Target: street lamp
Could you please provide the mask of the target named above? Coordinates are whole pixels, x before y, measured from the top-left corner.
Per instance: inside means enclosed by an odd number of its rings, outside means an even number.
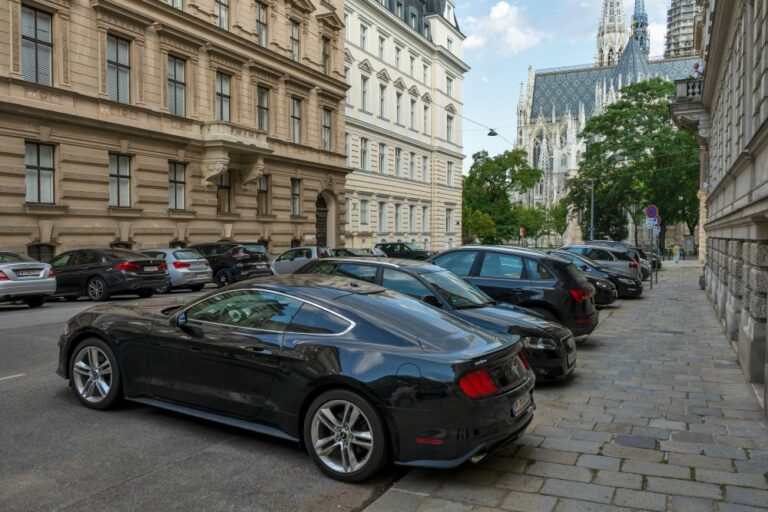
[[[590,235],[590,240],[594,240],[594,222],[595,200],[594,179],[589,179],[591,187],[591,196],[590,219],[590,225],[589,229]]]

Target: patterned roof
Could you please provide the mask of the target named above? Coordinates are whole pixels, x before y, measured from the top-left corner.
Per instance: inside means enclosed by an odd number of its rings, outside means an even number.
[[[575,69],[536,72],[531,112],[532,118],[538,117],[540,111],[544,116],[551,117],[553,106],[558,117],[564,115],[568,107],[573,115],[577,115],[579,111],[579,103],[583,103],[587,117],[591,115],[594,109],[595,97],[595,87],[598,82],[602,85],[604,80],[607,85],[613,76],[615,68],[605,67],[579,67]],[[693,64],[701,61],[696,58],[679,58],[656,61],[650,61],[648,65],[652,75],[671,80],[675,80],[687,77],[693,73]]]
[[[621,57],[617,66],[614,68],[612,76],[615,85],[619,83],[619,77],[621,77],[621,83],[633,83],[642,80],[646,80],[653,75],[646,55],[643,54],[640,41],[633,35],[629,40]]]

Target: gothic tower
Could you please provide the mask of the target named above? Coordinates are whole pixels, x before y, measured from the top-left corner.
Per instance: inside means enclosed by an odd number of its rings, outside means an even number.
[[[597,48],[595,58],[595,64],[600,67],[607,66],[613,66],[619,61],[621,54],[628,40],[627,23],[622,0],[603,0],[602,15],[598,29],[597,40]]]
[[[645,9],[645,0],[635,0],[635,4],[634,13],[631,20],[632,37],[636,40],[641,51],[647,56],[650,52],[650,41],[648,23],[648,16]]]

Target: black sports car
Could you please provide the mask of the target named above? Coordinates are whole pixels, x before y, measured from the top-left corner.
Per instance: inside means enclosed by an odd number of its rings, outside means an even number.
[[[532,390],[535,379],[516,336],[497,337],[407,296],[356,280],[327,276],[291,275],[241,282],[181,305],[168,298],[96,307],[76,315],[68,323],[61,338],[58,374],[69,380],[76,397],[87,407],[104,410],[123,398],[303,443],[320,470],[337,479],[350,482],[362,481],[377,472],[389,459],[404,465],[453,468],[469,460],[478,461],[493,450],[520,437],[534,416]]]

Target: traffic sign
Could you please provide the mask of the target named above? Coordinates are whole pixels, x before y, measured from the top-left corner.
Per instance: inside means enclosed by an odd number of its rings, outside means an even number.
[[[655,235],[659,235],[661,230],[661,227],[659,226],[655,226],[653,229],[654,236]]]
[[[659,212],[658,207],[655,205],[650,205],[646,208],[645,212],[647,218],[654,218],[658,216]]]
[[[660,221],[659,217],[655,217],[651,218],[646,218],[645,221],[645,226],[650,229],[659,226]]]

